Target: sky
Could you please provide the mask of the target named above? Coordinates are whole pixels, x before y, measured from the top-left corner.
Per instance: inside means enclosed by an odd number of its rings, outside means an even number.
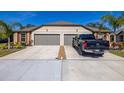
[[[80,24],[84,25],[91,22],[95,22],[100,21],[98,20],[102,17],[101,16],[108,14],[112,14],[116,16],[120,15],[122,13],[119,11],[0,11],[0,20],[2,20],[8,23],[15,22],[19,22],[23,25],[29,24],[38,25],[46,24],[51,22],[64,21]]]

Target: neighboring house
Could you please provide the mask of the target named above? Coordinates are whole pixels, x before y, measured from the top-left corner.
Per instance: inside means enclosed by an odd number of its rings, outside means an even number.
[[[101,30],[97,28],[93,27],[85,26],[87,29],[91,30],[96,38],[97,39],[101,39],[110,41],[110,31],[106,30],[101,29],[103,30]]]
[[[117,31],[118,32],[112,33],[110,35],[110,41],[113,42],[124,42],[124,28]]]
[[[14,35],[14,43],[21,43],[25,42],[27,46],[28,45],[71,45],[72,43],[72,38],[76,36],[74,35],[81,34],[90,34],[95,33],[95,34],[98,32],[93,32],[95,31],[79,24],[76,24],[68,22],[61,21],[59,22],[55,22],[47,24],[40,26],[26,27],[22,29],[19,31],[15,31],[13,37]]]

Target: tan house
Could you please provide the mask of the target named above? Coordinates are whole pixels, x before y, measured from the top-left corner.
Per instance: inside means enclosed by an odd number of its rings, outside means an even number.
[[[110,35],[110,41],[113,42],[124,42],[124,29],[122,29],[114,33],[111,33]]]
[[[81,34],[91,34],[93,33],[97,39],[98,37],[98,31],[96,29],[92,29],[82,25],[78,24],[76,24],[68,22],[60,21],[61,22],[56,22],[45,24],[40,26],[26,27],[22,29],[19,31],[15,31],[13,36],[14,38],[14,43],[26,43],[26,45],[71,45],[72,43],[72,38],[76,36],[74,35]],[[105,36],[104,34],[106,40],[109,40],[109,32],[104,32]]]

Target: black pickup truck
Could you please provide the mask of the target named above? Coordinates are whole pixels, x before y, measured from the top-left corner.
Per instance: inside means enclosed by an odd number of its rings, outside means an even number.
[[[109,49],[109,41],[105,40],[95,39],[94,35],[92,34],[81,34],[79,35],[78,35],[73,38],[72,45],[73,47],[78,49],[79,54],[82,55],[87,53],[91,53],[102,56],[104,54],[104,50]]]

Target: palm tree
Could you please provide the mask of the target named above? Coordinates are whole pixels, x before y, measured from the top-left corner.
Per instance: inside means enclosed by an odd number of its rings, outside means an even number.
[[[8,39],[8,49],[10,49],[10,37],[15,29],[17,28],[15,27],[20,27],[21,29],[22,25],[19,23],[15,22],[11,24],[8,24],[3,21],[0,21],[0,37],[3,39]]]
[[[91,23],[87,24],[87,26],[97,28],[98,29],[98,33],[96,33],[100,35],[98,36],[102,36],[100,34],[103,32],[101,31],[109,30],[104,24],[102,21],[98,21],[100,22]],[[98,37],[97,36],[97,38],[98,38]]]
[[[115,32],[118,30],[116,29],[118,29],[122,26],[124,25],[124,18],[123,14],[120,16],[114,16],[111,14],[106,15],[102,16],[101,20],[105,23],[108,23],[111,29]]]

